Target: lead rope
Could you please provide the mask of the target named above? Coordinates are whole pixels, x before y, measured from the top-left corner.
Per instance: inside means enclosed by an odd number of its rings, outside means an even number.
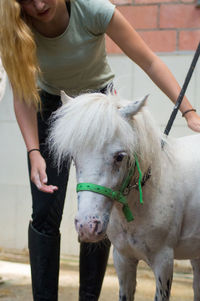
[[[143,200],[142,185],[142,174],[139,164],[136,153],[135,155],[135,160],[139,175],[138,184],[139,193],[140,199],[140,203],[143,204]]]
[[[164,135],[167,137],[170,131],[177,114],[178,111],[181,104],[187,88],[194,70],[197,62],[199,58],[200,54],[200,41],[194,55],[194,56],[187,74],[182,88],[176,102],[170,117],[166,127],[164,131]],[[162,140],[161,144],[163,148],[164,144],[164,140]]]

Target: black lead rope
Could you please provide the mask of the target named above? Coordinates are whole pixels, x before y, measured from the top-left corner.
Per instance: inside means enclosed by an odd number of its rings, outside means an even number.
[[[168,135],[170,131],[177,114],[178,111],[184,96],[188,85],[189,83],[194,70],[200,54],[200,41],[194,56],[190,67],[186,77],[182,88],[178,97],[171,115],[166,127],[164,133],[166,136]]]

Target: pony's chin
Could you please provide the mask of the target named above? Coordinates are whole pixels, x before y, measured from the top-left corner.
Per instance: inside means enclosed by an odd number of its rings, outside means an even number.
[[[96,243],[101,241],[104,240],[107,236],[106,234],[102,234],[97,236],[93,237],[95,236],[90,236],[78,235],[78,240],[79,242],[92,243]]]

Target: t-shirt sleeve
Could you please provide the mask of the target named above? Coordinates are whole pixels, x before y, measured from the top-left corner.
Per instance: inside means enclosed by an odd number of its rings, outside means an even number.
[[[113,15],[115,9],[115,5],[114,5],[108,0],[84,0],[86,5],[85,9],[86,15],[87,20],[85,20],[86,22],[87,29],[92,33],[96,35],[103,34],[106,30],[109,23]]]

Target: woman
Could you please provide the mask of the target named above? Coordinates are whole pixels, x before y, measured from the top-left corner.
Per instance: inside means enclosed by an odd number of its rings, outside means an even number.
[[[177,98],[180,88],[173,76],[164,64],[148,47],[115,7],[107,0],[73,0],[69,1],[61,0],[0,0],[0,50],[3,63],[13,88],[15,114],[27,148],[33,203],[32,221],[29,226],[29,244],[33,294],[35,301],[41,301],[46,300],[53,301],[57,300],[58,286],[60,234],[59,230],[63,209],[68,176],[69,162],[64,165],[58,176],[56,169],[51,165],[52,160],[44,146],[48,128],[48,119],[52,112],[61,105],[60,96],[60,90],[65,90],[68,95],[74,96],[87,91],[100,91],[105,94],[107,86],[111,84],[114,76],[106,60],[104,37],[105,33],[136,63],[144,70],[161,90],[174,102]],[[98,300],[105,271],[109,251],[110,243],[107,241],[98,246],[92,245],[93,250],[88,250],[88,243],[81,243],[80,252],[80,280],[79,301],[93,301]],[[186,118],[189,127],[196,131],[200,131],[200,119],[185,96],[180,109]]]

